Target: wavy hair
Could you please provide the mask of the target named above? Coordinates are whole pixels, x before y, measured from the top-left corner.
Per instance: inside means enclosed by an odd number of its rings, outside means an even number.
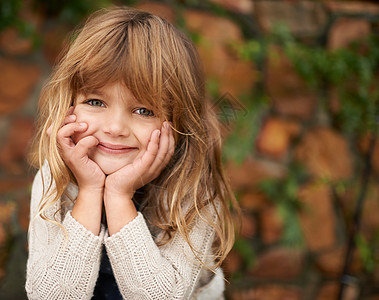
[[[176,231],[180,233],[190,246],[197,258],[201,249],[194,249],[189,237],[195,218],[199,217],[213,227],[215,232],[214,255],[214,268],[220,265],[233,245],[235,230],[233,212],[239,212],[238,204],[224,174],[221,159],[221,140],[218,121],[205,94],[203,70],[196,50],[192,42],[182,33],[164,19],[143,11],[127,8],[114,8],[97,12],[90,16],[82,29],[75,34],[65,54],[55,68],[50,79],[41,92],[39,107],[38,131],[35,140],[31,160],[34,166],[41,169],[44,162],[48,162],[53,180],[44,187],[44,194],[39,207],[39,214],[42,218],[55,222],[44,214],[48,208],[56,204],[61,198],[70,182],[75,182],[75,178],[67,167],[59,154],[56,136],[69,108],[78,94],[102,87],[106,84],[118,81],[124,83],[139,101],[150,105],[157,110],[160,118],[171,122],[176,143],[175,152],[169,164],[154,181],[146,185],[142,210],[152,208],[153,214],[148,221],[165,232],[158,244],[162,245],[170,241]],[[46,132],[51,127],[50,139]]]

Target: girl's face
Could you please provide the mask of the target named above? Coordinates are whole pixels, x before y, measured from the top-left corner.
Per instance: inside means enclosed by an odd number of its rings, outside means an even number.
[[[152,132],[156,129],[160,129],[162,124],[161,120],[155,115],[151,108],[141,104],[136,100],[129,89],[119,82],[108,84],[100,89],[91,91],[87,94],[81,94],[76,98],[73,113],[77,118],[77,122],[84,122],[88,124],[88,129],[83,133],[77,134],[72,137],[75,143],[87,136],[93,136],[98,139],[99,143],[97,146],[90,149],[88,154],[89,158],[96,162],[105,174],[111,174],[125,166],[132,163],[135,159],[141,157],[147,148]]]

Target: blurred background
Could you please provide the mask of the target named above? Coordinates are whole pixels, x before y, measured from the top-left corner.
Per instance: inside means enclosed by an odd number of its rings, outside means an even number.
[[[207,80],[207,90],[217,112],[223,129],[225,167],[243,211],[241,232],[224,266],[228,281],[226,299],[292,299],[296,300],[357,299],[378,300],[379,296],[379,151],[378,133],[379,111],[379,6],[376,1],[330,1],[182,0],[153,1],[71,0],[57,1],[41,0],[0,0],[0,299],[26,299],[24,290],[30,189],[35,171],[28,166],[26,158],[29,144],[34,132],[39,92],[59,55],[65,40],[90,12],[111,5],[128,5],[152,12],[169,20],[190,36],[197,46],[204,63]]]

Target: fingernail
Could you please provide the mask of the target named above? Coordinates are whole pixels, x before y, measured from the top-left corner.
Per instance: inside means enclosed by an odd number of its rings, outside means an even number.
[[[80,123],[78,124],[82,127],[85,127],[86,125],[86,123]]]
[[[169,122],[167,122],[167,129],[169,133],[171,133],[173,129],[172,128],[172,124]]]
[[[159,137],[160,137],[161,131],[159,129],[157,134],[158,136]]]

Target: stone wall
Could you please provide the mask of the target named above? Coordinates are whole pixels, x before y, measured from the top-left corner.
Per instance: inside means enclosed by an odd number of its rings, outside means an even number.
[[[375,1],[253,1],[253,0],[171,1],[138,2],[134,5],[162,16],[176,24],[184,24],[187,31],[195,40],[204,63],[211,97],[214,97],[215,104],[226,95],[241,105],[237,115],[233,115],[225,131],[227,137],[238,131],[238,121],[252,121],[251,132],[255,132],[252,143],[241,159],[242,163],[227,158],[226,168],[242,208],[242,228],[236,245],[223,266],[229,282],[226,294],[229,299],[305,299],[305,300],[337,299],[339,282],[347,250],[348,234],[350,231],[358,192],[361,185],[361,157],[368,151],[368,136],[354,139],[334,126],[333,114],[327,114],[322,103],[327,103],[337,111],[342,104],[333,90],[317,93],[305,83],[281,47],[271,49],[275,55],[266,57],[264,61],[244,60],[235,50],[235,45],[243,45],[246,41],[262,40],[262,37],[270,35],[278,22],[287,25],[293,37],[308,46],[322,47],[331,52],[348,46],[352,41],[360,41],[371,34],[378,35],[379,5]],[[38,94],[58,56],[67,33],[76,25],[50,14],[41,7],[28,6],[25,1],[19,17],[36,28],[37,39],[21,37],[17,29],[10,27],[0,33],[0,299],[24,299],[25,265],[27,256],[26,231],[29,223],[29,196],[34,170],[31,170],[26,160],[28,145],[34,132]],[[379,142],[373,150],[371,175],[362,212],[362,222],[360,228],[366,246],[358,249],[370,249],[374,265],[368,268],[363,254],[355,250],[349,272],[354,279],[347,288],[344,299],[379,299]],[[304,181],[293,183],[291,178],[293,163],[300,164],[308,175]],[[289,232],[296,232],[296,226],[299,226],[301,244],[289,245],[282,237]],[[260,88],[266,93],[267,105],[255,105],[254,90]],[[280,199],[292,194],[296,208],[289,215],[288,203]],[[276,182],[275,196],[264,190],[261,183]],[[238,138],[247,139],[243,133],[237,133],[237,143],[232,146],[239,148]],[[295,226],[293,231],[288,226]]]

